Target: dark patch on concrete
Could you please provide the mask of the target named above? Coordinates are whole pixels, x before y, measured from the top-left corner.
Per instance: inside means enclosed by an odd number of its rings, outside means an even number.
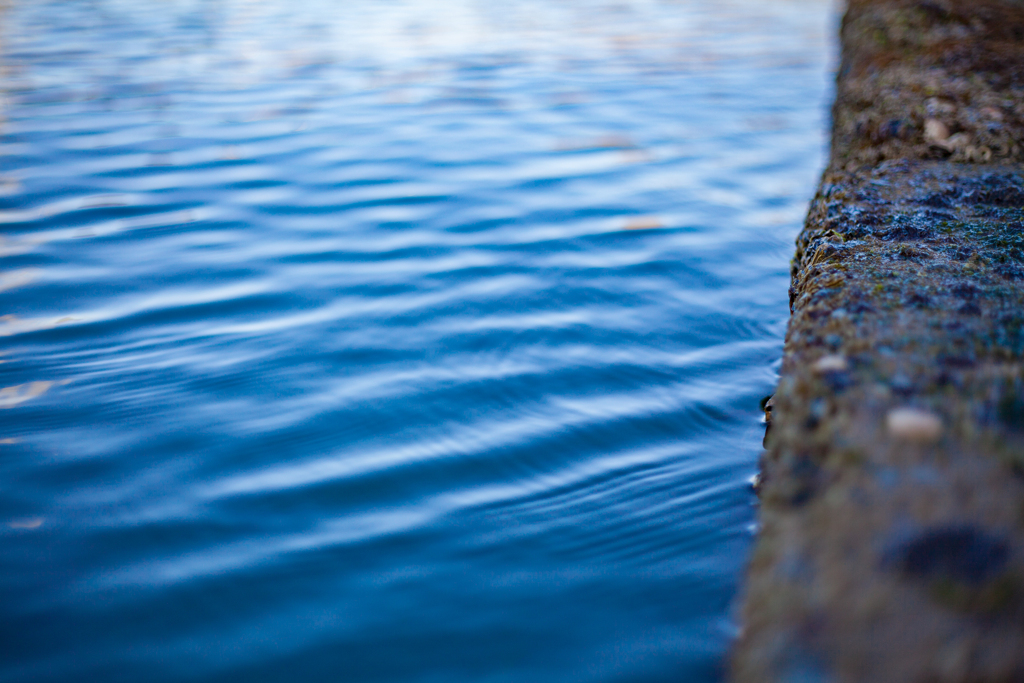
[[[1006,539],[971,525],[932,527],[893,541],[883,555],[883,566],[893,569],[910,578],[949,580],[977,585],[1000,574],[1005,568],[1010,556],[1010,549]]]
[[[1024,432],[1024,393],[1021,392],[1019,387],[1015,387],[1011,384],[999,401],[997,412],[1000,422],[1008,429],[1015,432]]]

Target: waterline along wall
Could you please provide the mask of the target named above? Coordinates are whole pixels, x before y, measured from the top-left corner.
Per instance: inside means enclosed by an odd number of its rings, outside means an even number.
[[[1024,148],[1024,4],[1017,0],[852,0],[842,25],[842,58],[838,75],[831,159],[798,242],[792,270],[791,318],[763,461],[759,538],[751,558],[741,617],[744,626],[731,660],[734,681],[1024,681]]]

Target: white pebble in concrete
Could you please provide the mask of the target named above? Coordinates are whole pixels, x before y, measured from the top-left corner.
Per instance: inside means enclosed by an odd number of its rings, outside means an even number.
[[[889,436],[902,441],[925,444],[935,442],[942,436],[943,424],[941,419],[933,413],[920,409],[904,407],[890,410],[886,419],[886,426]]]
[[[928,119],[925,123],[925,129],[924,136],[926,141],[930,144],[937,144],[942,146],[950,136],[950,131],[947,125],[938,119]]]
[[[845,372],[848,368],[848,363],[845,357],[841,355],[827,355],[818,359],[812,367],[814,371],[819,374],[826,374],[832,372]]]

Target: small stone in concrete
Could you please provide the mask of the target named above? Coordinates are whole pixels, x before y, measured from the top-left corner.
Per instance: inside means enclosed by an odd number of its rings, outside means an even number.
[[[925,140],[930,144],[942,147],[945,147],[946,142],[950,136],[950,132],[948,126],[938,119],[928,119],[925,123]]]
[[[844,372],[848,370],[848,363],[846,357],[836,354],[823,356],[814,363],[813,370],[818,374],[825,374],[837,372]]]
[[[943,426],[941,419],[932,413],[920,409],[904,407],[891,410],[888,414],[886,420],[887,431],[890,436],[901,441],[924,444],[936,442],[942,436]]]

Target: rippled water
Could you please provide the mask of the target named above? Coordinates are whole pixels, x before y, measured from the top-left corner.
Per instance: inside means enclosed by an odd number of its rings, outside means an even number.
[[[758,399],[771,389],[787,311],[788,259],[823,157],[832,11],[823,0],[621,1],[611,4],[573,0],[326,1],[13,0],[1,12],[0,247],[0,681],[650,682],[716,680],[732,633],[731,606],[750,539],[754,502],[747,483],[759,453]]]

